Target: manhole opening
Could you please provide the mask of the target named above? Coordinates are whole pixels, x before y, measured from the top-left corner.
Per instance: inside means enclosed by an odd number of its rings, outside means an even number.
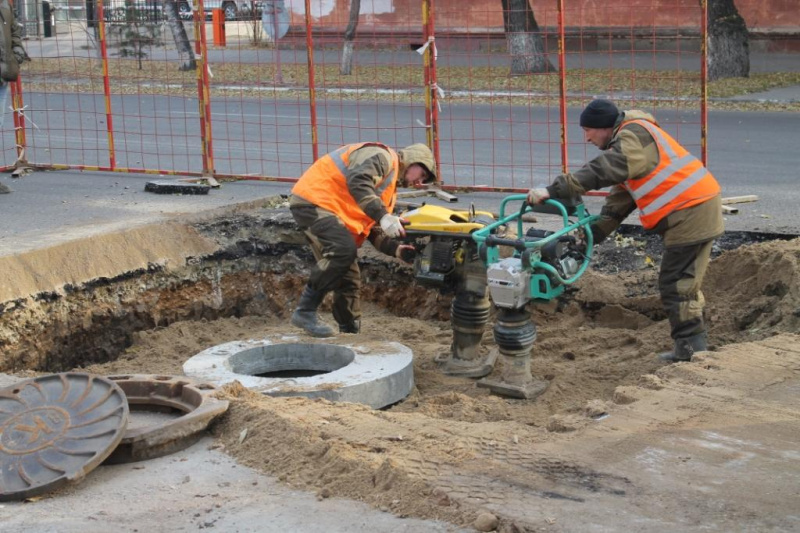
[[[298,378],[311,377],[323,374],[330,373],[327,371],[323,371],[300,369],[298,370],[287,370],[267,372],[257,374],[253,374],[257,377],[281,379]]]
[[[290,343],[256,347],[241,351],[230,358],[229,363],[234,373],[269,378],[287,378],[310,377],[335,371],[353,362],[355,354],[350,348],[331,344],[317,344]]]
[[[159,406],[147,404],[137,404],[129,403],[129,414],[128,429],[136,429],[144,427],[149,427],[174,420],[186,414],[178,409],[166,406]]]

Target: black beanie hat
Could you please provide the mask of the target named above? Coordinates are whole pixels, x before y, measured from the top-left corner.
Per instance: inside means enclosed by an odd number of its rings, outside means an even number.
[[[603,99],[597,99],[588,104],[580,116],[580,126],[584,127],[600,129],[613,127],[619,114],[619,110],[611,101]]]

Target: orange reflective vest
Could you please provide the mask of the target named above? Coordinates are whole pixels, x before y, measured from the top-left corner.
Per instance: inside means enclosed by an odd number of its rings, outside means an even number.
[[[354,237],[358,246],[364,242],[375,222],[363,212],[351,194],[347,186],[346,177],[350,154],[356,150],[367,145],[376,146],[386,149],[391,157],[391,170],[375,187],[387,211],[391,214],[395,205],[397,176],[399,172],[399,158],[395,151],[380,143],[359,143],[344,146],[320,158],[304,173],[292,189],[292,193],[315,205],[331,212],[338,216]]]
[[[641,222],[645,229],[652,229],[665,217],[674,212],[702,203],[719,194],[721,190],[719,184],[702,163],[659,127],[647,121],[638,119],[625,122],[619,127],[624,127],[628,124],[637,124],[645,128],[655,140],[659,154],[659,162],[653,171],[643,178],[626,180],[623,185],[631,194],[638,208]]]

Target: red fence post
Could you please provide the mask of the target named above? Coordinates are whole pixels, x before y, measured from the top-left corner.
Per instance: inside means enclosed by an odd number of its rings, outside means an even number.
[[[203,175],[209,176],[214,174],[213,151],[210,99],[210,88],[207,40],[205,29],[205,16],[203,0],[196,0],[194,15],[195,31],[195,47],[199,60],[197,62],[198,99],[201,133],[203,164]]]
[[[27,161],[25,158],[26,140],[23,96],[22,85],[22,75],[20,74],[15,82],[8,84],[10,85],[13,114],[13,121],[15,130],[15,134],[17,157],[15,164],[15,168],[19,168],[20,165],[26,165]],[[9,4],[12,9],[14,8],[13,0],[10,0]],[[0,110],[1,114],[5,110]],[[7,52],[12,53],[9,49]]]
[[[708,51],[707,47],[708,31],[708,21],[707,0],[700,0],[701,16],[701,110],[700,125],[701,159],[704,165],[708,166],[707,155],[707,80],[707,69]]]
[[[226,45],[225,18],[224,9],[212,9],[213,44],[219,47],[225,47]]]
[[[423,27],[427,45],[424,56],[424,77],[426,89],[426,110],[427,144],[433,153],[437,166],[440,167],[440,159],[438,125],[438,90],[436,64],[435,28],[434,19],[434,0],[424,0],[422,7]],[[441,173],[438,179],[441,183]]]
[[[116,167],[116,162],[114,141],[113,120],[113,116],[111,106],[111,100],[107,44],[103,0],[98,0],[97,5],[97,25],[98,23],[101,56],[106,117],[106,123],[108,139],[109,161],[109,165],[112,172]]]
[[[558,0],[558,26],[559,36],[558,40],[559,46],[558,50],[559,58],[559,92],[560,96],[559,103],[561,155],[561,170],[565,175],[568,171],[568,143],[567,126],[566,75],[566,60],[565,56],[566,52],[565,31],[564,0]]]
[[[21,75],[16,80],[10,84],[13,112],[13,117],[15,132],[17,159],[15,163],[15,169],[22,165],[26,165],[27,161],[25,157],[26,141],[24,109]]]
[[[306,40],[308,68],[308,85],[311,127],[313,160],[316,162],[319,157],[318,148],[317,114],[316,107],[315,74],[313,50],[313,46],[312,27],[310,14],[311,8],[310,0],[305,0],[305,14]]]

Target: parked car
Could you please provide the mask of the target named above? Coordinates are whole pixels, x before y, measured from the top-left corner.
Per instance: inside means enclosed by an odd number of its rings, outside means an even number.
[[[164,0],[135,0],[126,2],[122,0],[114,0],[104,9],[106,22],[125,22],[130,20],[158,22],[164,19]],[[253,16],[260,16],[260,0],[204,0],[204,10],[207,18],[211,17],[211,12],[215,9],[223,9],[226,20],[232,20],[247,19]],[[179,17],[185,20],[191,20],[194,8],[192,0],[176,0],[176,5]]]
[[[208,13],[215,9],[223,9],[226,20],[237,20],[240,18],[246,19],[254,12],[256,4],[253,0],[204,0],[204,10]]]
[[[211,16],[211,12],[215,9],[223,9],[225,16],[225,20],[235,20],[248,19],[254,16],[260,17],[260,0],[204,0],[203,5],[207,19]],[[186,0],[179,0],[178,6],[180,18],[191,18],[194,8],[193,3]]]

